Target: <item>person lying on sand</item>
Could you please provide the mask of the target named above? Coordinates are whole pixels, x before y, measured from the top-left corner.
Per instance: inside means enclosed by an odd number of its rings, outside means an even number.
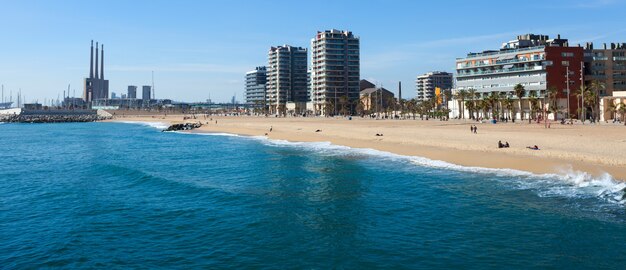
[[[374,136],[383,136],[383,134],[378,134],[378,133]]]
[[[318,129],[314,132],[322,132],[320,131],[322,130]]]
[[[533,147],[530,146],[525,147],[532,150],[540,150],[538,146],[536,145],[532,146]]]

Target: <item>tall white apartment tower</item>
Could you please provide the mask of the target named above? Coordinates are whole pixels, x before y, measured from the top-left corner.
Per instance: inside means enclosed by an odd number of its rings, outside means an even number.
[[[355,112],[356,102],[359,98],[360,64],[360,43],[359,38],[349,31],[342,31],[333,29],[322,32],[318,31],[315,37],[311,41],[311,100],[316,114],[331,115],[335,115],[346,109],[351,113]]]
[[[307,51],[305,48],[282,45],[284,46],[271,47],[268,53],[268,59],[266,89],[269,109],[271,114],[285,114],[287,103],[295,103],[297,112],[305,109],[307,100]]]

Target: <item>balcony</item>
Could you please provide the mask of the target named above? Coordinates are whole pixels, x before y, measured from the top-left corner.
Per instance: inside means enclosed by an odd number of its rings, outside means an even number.
[[[542,50],[546,47],[544,46],[535,46],[537,47],[532,47],[517,49],[501,51],[490,52],[484,53],[472,53],[468,54],[466,58],[457,58],[457,60],[468,59],[470,59],[482,57],[495,55],[507,53],[523,52],[527,51],[536,50]]]
[[[480,67],[484,67],[502,65],[506,64],[523,63],[540,61],[545,60],[545,57],[536,57],[538,58],[526,59],[514,59],[508,60],[496,61],[496,63],[485,64],[483,63],[479,63],[475,65],[457,65],[457,69],[463,69]]]
[[[541,66],[534,66],[536,67],[528,68],[521,68],[501,69],[495,70],[481,71],[471,72],[457,73],[457,77],[477,76],[482,75],[492,74],[509,73],[517,72],[532,71],[539,71],[546,70]]]
[[[606,75],[585,75],[586,80],[587,79],[596,80],[606,80]]]

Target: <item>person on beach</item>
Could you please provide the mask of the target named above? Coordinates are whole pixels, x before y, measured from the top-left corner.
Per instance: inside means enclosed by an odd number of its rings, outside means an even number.
[[[500,141],[498,141],[498,148],[504,148],[504,144]]]
[[[531,148],[531,146],[527,146],[528,149],[535,150],[540,150],[538,146],[536,145],[532,146]]]
[[[269,130],[269,132],[272,132],[273,129],[272,125]]]
[[[504,146],[505,148],[509,148],[510,146],[508,142],[509,141],[505,142]]]

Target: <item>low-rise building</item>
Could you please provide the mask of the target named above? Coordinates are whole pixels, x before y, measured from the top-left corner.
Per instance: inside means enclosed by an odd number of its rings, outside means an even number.
[[[482,99],[494,94],[502,98],[508,97],[517,100],[513,103],[515,114],[513,118],[520,118],[524,116],[531,116],[532,112],[543,105],[533,106],[531,101],[543,102],[547,97],[548,89],[553,88],[557,90],[557,107],[560,112],[558,117],[576,116],[578,107],[576,89],[580,88],[582,82],[581,69],[583,62],[583,47],[569,47],[567,39],[561,39],[560,35],[555,39],[551,39],[546,35],[527,34],[518,36],[517,39],[504,43],[499,50],[491,50],[478,53],[470,53],[465,57],[456,59],[456,85],[455,92],[476,92],[475,96],[470,99]],[[515,88],[519,84],[524,88],[520,99],[516,96]],[[453,112],[453,117],[458,116],[460,112]]]
[[[367,88],[360,91],[360,100],[363,111],[374,112],[381,112],[386,111],[386,109],[394,105],[396,101],[394,93],[384,88],[380,87],[373,88]]]

